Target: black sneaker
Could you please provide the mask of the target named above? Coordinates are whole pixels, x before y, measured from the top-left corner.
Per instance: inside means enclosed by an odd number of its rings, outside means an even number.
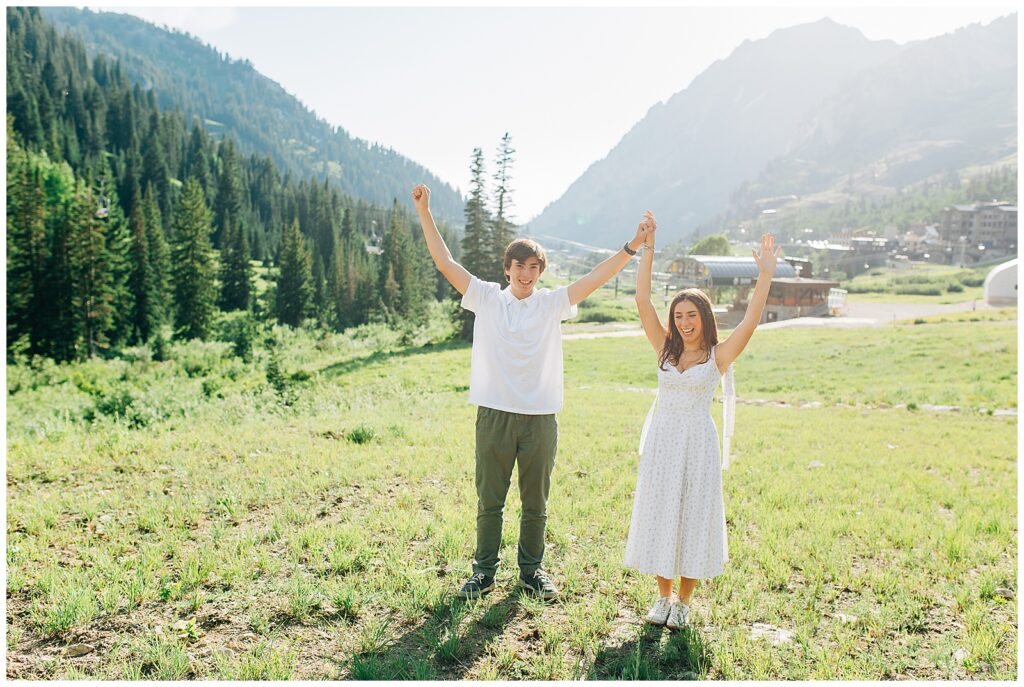
[[[543,569],[538,569],[530,575],[520,575],[520,586],[528,590],[538,597],[545,600],[555,599],[559,597],[559,592]]]
[[[494,587],[494,577],[486,575],[482,573],[474,573],[458,592],[459,597],[465,599],[476,599],[491,591]]]

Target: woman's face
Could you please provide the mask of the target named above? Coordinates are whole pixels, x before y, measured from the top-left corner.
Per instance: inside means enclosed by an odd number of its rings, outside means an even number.
[[[678,302],[673,309],[672,320],[683,340],[685,349],[699,348],[703,340],[702,323],[700,313],[695,303],[685,299]]]

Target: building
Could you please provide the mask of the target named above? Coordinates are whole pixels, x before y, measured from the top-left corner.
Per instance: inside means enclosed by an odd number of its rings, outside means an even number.
[[[989,305],[1007,307],[1017,305],[1018,277],[1018,260],[1014,259],[993,268],[986,277],[984,284],[984,299]]]
[[[728,311],[715,314],[721,327],[734,327],[742,318],[748,305],[749,296],[758,276],[758,268],[753,258],[725,256],[688,256],[672,262],[667,271],[675,276],[681,288],[694,287],[704,290],[715,303],[721,288],[736,288],[736,294]],[[762,322],[787,319],[804,316],[823,316],[829,314],[828,302],[830,291],[839,286],[838,282],[812,279],[799,276],[796,267],[785,259],[777,264]],[[798,264],[802,274],[809,268],[809,262],[800,260]]]
[[[822,317],[830,314],[829,296],[832,290],[839,288],[839,282],[800,278],[778,278],[773,280],[761,322],[770,322],[798,317]]]
[[[985,247],[981,250],[1015,252],[1017,245],[1017,206],[1004,202],[977,202],[971,204],[948,207],[942,210],[939,224],[941,238],[948,244],[957,245],[964,236],[968,245]]]
[[[711,256],[691,255],[673,261],[667,268],[667,272],[676,276],[681,288],[693,287],[702,289],[711,296],[714,290],[725,287],[748,286],[755,285],[759,270],[753,257]],[[797,277],[797,271],[790,262],[780,261],[777,266],[775,277]]]

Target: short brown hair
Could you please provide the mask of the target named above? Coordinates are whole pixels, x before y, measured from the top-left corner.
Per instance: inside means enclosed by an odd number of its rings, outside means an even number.
[[[547,261],[544,249],[537,243],[531,239],[525,238],[521,238],[513,241],[507,246],[504,256],[504,270],[510,269],[513,259],[523,263],[531,257],[537,258],[540,264],[540,271],[543,273],[546,268]]]

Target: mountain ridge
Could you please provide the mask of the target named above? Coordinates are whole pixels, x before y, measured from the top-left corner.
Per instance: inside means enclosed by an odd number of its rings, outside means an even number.
[[[72,31],[85,43],[91,57],[104,51],[124,64],[128,76],[143,87],[156,89],[161,106],[170,109],[176,106],[189,117],[197,117],[212,133],[227,131],[237,139],[243,151],[269,155],[283,169],[301,177],[329,178],[348,194],[382,206],[390,205],[394,198],[404,198],[415,183],[430,183],[433,203],[438,216],[457,224],[462,222],[464,202],[459,192],[420,164],[383,145],[351,136],[343,127],[326,122],[278,82],[262,74],[246,59],[232,58],[189,33],[163,28],[134,16],[113,12],[99,12],[63,7],[41,7],[42,15],[62,32]],[[251,89],[255,95],[246,96],[245,89]]]
[[[864,74],[877,75],[898,66],[931,79],[943,79],[935,65],[954,63],[977,52],[983,64],[1013,64],[1013,110],[1015,114],[1015,65],[1011,51],[999,46],[984,51],[986,38],[1010,33],[1015,37],[1013,15],[983,25],[977,24],[939,37],[898,45],[892,41],[869,41],[859,30],[828,19],[776,30],[764,39],[744,41],[725,58],[714,62],[683,89],[650,109],[601,160],[593,162],[567,190],[529,223],[530,230],[570,238],[588,237],[593,244],[612,246],[645,208],[654,209],[666,230],[666,239],[677,239],[728,209],[737,197],[748,202],[751,190],[764,191],[761,195],[788,193],[798,177],[779,176],[767,184],[765,175],[792,168],[794,174],[813,173],[796,164],[795,155],[807,153],[811,115],[826,103],[843,114],[843,92],[864,87]],[[997,159],[1007,155],[1007,141],[995,142],[985,156]],[[982,123],[973,126],[982,131],[993,116],[992,105],[973,114]],[[878,151],[868,148],[867,161],[879,158]],[[934,93],[928,92],[924,108],[937,99]],[[956,160],[976,163],[978,157],[964,156]],[[1009,93],[1001,93],[999,102],[1007,106]],[[908,166],[909,181],[919,181]],[[962,85],[953,97],[961,97],[966,90]],[[833,161],[845,165],[846,157]],[[837,120],[848,126],[844,115]],[[931,169],[921,163],[922,173]]]

